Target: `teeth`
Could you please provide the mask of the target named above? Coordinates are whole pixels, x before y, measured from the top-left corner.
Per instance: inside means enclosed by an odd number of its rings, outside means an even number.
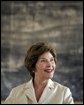
[[[52,72],[54,70],[48,69],[50,70],[43,70],[47,72]]]

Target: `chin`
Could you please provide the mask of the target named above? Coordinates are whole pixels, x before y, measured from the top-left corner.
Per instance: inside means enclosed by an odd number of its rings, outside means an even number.
[[[52,79],[53,78],[53,74],[52,76],[48,76],[47,79]]]

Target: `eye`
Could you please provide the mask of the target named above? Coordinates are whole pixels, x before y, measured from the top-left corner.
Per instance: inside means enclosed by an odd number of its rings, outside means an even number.
[[[53,59],[49,60],[52,62],[55,60]]]
[[[42,59],[41,62],[46,62],[46,59]]]

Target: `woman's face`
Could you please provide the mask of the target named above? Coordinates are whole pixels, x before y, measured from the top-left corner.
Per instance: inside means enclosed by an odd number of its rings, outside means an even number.
[[[52,78],[55,70],[56,66],[54,58],[50,52],[46,52],[44,53],[39,57],[35,67],[35,76],[38,76],[42,79],[48,79]]]

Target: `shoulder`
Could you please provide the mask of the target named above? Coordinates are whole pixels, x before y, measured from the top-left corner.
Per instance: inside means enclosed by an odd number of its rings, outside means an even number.
[[[12,91],[19,90],[20,89],[21,91],[24,87],[25,89],[25,87],[27,83],[22,83],[24,84],[21,84],[13,88],[12,87]]]
[[[21,84],[13,88],[12,87],[11,93],[12,93],[15,92],[13,93],[20,92],[22,90],[24,89],[22,88],[25,88],[26,83],[22,83],[24,84]]]
[[[27,88],[30,84],[29,85],[29,80],[28,82],[21,84],[17,86],[12,89],[9,95],[6,99],[4,103],[6,104],[9,103],[13,103],[17,102],[20,98],[24,96],[24,93]],[[18,100],[17,101],[17,99],[18,99]]]
[[[52,81],[54,85],[54,87],[56,87],[62,89],[67,89],[68,87],[61,84],[55,81]]]
[[[54,91],[55,98],[56,96],[60,98],[58,99],[60,99],[63,101],[61,102],[65,104],[74,103],[73,101],[72,94],[69,88],[68,87],[61,84],[57,82],[50,80],[50,86],[53,87]]]
[[[19,95],[24,93],[24,92],[30,84],[29,85],[30,81],[29,81],[27,82],[26,82],[17,86],[13,88],[12,89],[9,95],[9,98],[11,96],[16,97],[14,96],[19,96]]]
[[[69,87],[63,85],[57,82],[53,81],[55,87],[58,92],[63,95],[64,99],[64,101],[66,104],[68,100],[69,103],[69,100],[72,104],[73,102],[72,93]]]
[[[70,88],[59,83],[55,81],[52,81],[55,89],[57,90],[55,91],[63,92],[61,93],[65,94],[68,93],[66,94],[71,94]]]

